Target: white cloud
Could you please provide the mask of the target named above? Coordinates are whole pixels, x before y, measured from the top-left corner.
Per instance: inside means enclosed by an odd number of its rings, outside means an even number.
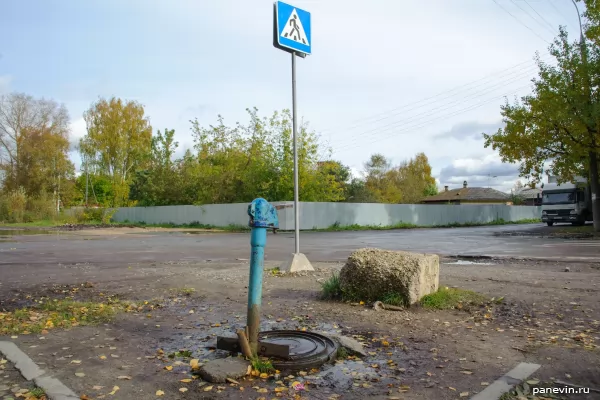
[[[6,93],[10,91],[10,85],[12,81],[12,76],[8,75],[0,75],[0,94]]]
[[[450,165],[441,168],[439,178],[442,185],[447,185],[451,187],[459,187],[465,180],[470,187],[492,187],[504,191],[508,191],[519,178],[518,165],[503,163],[497,154],[490,154],[479,158],[474,157],[470,158],[462,158],[454,160]]]
[[[86,123],[83,118],[80,118],[70,123],[70,138],[71,148],[74,150],[76,145],[78,145],[80,139],[81,139],[85,136],[87,132]]]

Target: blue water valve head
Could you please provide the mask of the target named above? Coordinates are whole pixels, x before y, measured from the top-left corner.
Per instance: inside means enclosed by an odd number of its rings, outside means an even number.
[[[250,218],[249,225],[250,227],[259,228],[267,228],[278,229],[279,227],[277,211],[269,202],[262,198],[254,199],[248,207],[248,214]]]

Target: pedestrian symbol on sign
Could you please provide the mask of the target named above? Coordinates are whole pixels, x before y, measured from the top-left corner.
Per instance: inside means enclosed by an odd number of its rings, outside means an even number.
[[[309,45],[307,37],[301,22],[295,9],[294,8],[281,35],[286,38],[305,45]]]

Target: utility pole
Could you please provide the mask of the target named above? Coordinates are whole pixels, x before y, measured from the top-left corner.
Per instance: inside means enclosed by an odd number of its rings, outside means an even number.
[[[85,206],[87,209],[88,205],[88,194],[89,178],[88,161],[87,156],[84,156],[85,162],[86,183],[85,200]]]
[[[592,196],[593,230],[600,233],[600,199],[597,198],[600,193],[600,188],[598,162],[598,154],[596,148],[596,139],[593,134],[591,137],[590,148],[588,152],[589,164],[589,173],[590,185]],[[585,118],[588,120],[591,108],[591,84],[588,66],[587,51],[587,45],[582,24],[581,17],[576,0],[571,0],[577,11],[580,30],[580,41],[579,45],[584,73],[584,91],[586,102]],[[587,120],[585,124],[589,126],[591,121]]]

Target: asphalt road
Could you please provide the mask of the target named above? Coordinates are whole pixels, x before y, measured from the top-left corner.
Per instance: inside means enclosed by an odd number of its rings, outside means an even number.
[[[165,232],[158,232],[97,235],[80,232],[53,232],[48,234],[28,235],[14,235],[10,238],[0,239],[0,265],[25,265],[90,263],[102,265],[122,265],[123,263],[208,260],[215,261],[230,261],[249,258],[249,234]],[[486,227],[376,231],[320,232],[301,232],[301,250],[312,261],[344,261],[353,250],[364,247],[375,247],[387,249],[434,253],[442,255],[476,255],[592,261],[600,261],[600,240],[573,240],[512,236],[493,236],[500,230],[531,229],[540,225]],[[269,234],[266,252],[266,260],[277,261],[285,260],[294,249],[293,233]]]

